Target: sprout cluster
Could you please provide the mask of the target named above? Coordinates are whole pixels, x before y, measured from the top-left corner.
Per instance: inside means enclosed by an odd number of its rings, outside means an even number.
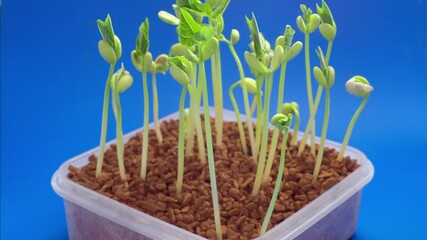
[[[296,26],[304,36],[304,42],[294,40],[295,31],[290,25],[286,25],[284,32],[275,39],[273,46],[261,32],[254,14],[246,20],[250,33],[249,49],[243,55],[251,74],[245,73],[241,60],[235,49],[240,40],[240,32],[233,28],[227,38],[223,33],[225,24],[223,14],[231,0],[208,0],[204,2],[196,0],[178,0],[172,5],[173,13],[160,11],[157,16],[164,22],[176,28],[178,42],[170,47],[168,54],[161,54],[154,59],[149,49],[150,45],[149,33],[150,25],[148,18],[141,23],[136,39],[135,49],[129,55],[136,70],[141,73],[144,101],[144,114],[140,178],[145,181],[147,177],[149,117],[150,104],[147,75],[152,75],[152,94],[154,126],[158,143],[162,143],[163,138],[158,119],[158,99],[156,79],[157,73],[165,74],[169,72],[172,77],[182,88],[179,104],[178,163],[177,169],[176,194],[181,194],[185,168],[184,161],[186,156],[192,156],[196,138],[200,163],[208,163],[215,223],[217,239],[222,239],[213,149],[212,129],[210,121],[207,82],[206,63],[210,63],[210,68],[214,99],[215,115],[216,145],[221,147],[223,140],[223,102],[221,52],[220,44],[225,44],[232,55],[240,77],[229,89],[229,96],[234,108],[242,152],[251,157],[256,167],[256,174],[251,195],[256,199],[263,183],[271,180],[271,171],[276,153],[279,136],[283,135],[281,146],[280,164],[272,199],[261,229],[260,235],[266,231],[282,181],[288,135],[292,120],[295,119],[295,125],[289,144],[298,147],[298,156],[304,151],[309,135],[311,139],[310,152],[316,159],[313,176],[315,182],[320,171],[330,115],[330,90],[335,82],[335,70],[329,63],[332,47],[337,31],[336,23],[327,4],[323,0],[321,6],[316,6],[317,14],[305,5],[300,6],[302,14],[296,18]],[[100,148],[96,170],[97,178],[101,175],[105,148],[110,92],[112,96],[112,105],[116,122],[117,146],[117,157],[121,180],[127,181],[123,155],[122,111],[120,104],[120,94],[130,88],[133,82],[133,77],[123,66],[114,74],[115,65],[122,55],[122,48],[120,40],[114,33],[110,15],[104,21],[98,20],[98,27],[102,38],[98,44],[99,53],[105,61],[110,64],[104,95]],[[300,106],[295,102],[286,102],[284,93],[286,72],[289,63],[300,54],[304,47],[305,71],[309,112],[309,118],[303,135],[298,143],[297,139],[300,122]],[[354,125],[364,107],[373,88],[364,77],[354,76],[344,85],[349,93],[363,98],[363,102],[351,120],[343,141],[338,160],[342,160]],[[310,52],[310,37],[317,29],[328,43],[326,56],[319,46],[316,50],[319,61],[318,65],[311,69]],[[316,153],[315,142],[315,117],[324,91],[325,99],[324,117],[319,145]],[[246,120],[241,118],[239,106],[234,95],[236,87],[241,89]],[[278,83],[277,103],[271,103],[273,86]],[[317,81],[317,93],[313,95],[311,75]],[[275,127],[269,143],[269,123]],[[203,105],[204,133],[199,111]],[[276,115],[270,118],[271,107],[276,107]],[[256,115],[256,129],[253,128],[252,115]],[[185,109],[185,101],[188,95],[189,108]],[[279,72],[279,81],[275,83],[274,76]],[[245,142],[248,133],[249,143]]]

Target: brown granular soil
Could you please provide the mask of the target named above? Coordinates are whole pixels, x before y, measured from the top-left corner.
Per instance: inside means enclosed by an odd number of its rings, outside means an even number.
[[[125,144],[124,158],[128,182],[120,181],[116,155],[116,146],[112,145],[105,153],[103,171],[99,178],[95,179],[96,156],[90,156],[88,164],[81,169],[70,165],[68,177],[73,181],[104,195],[133,207],[155,217],[206,238],[216,239],[208,168],[207,164],[201,164],[197,156],[197,142],[193,155],[185,158],[185,166],[183,191],[180,195],[176,195],[176,183],[178,127],[178,120],[172,120],[161,123],[161,129],[164,139],[162,144],[158,143],[154,131],[150,129],[149,138],[148,166],[146,183],[140,179],[141,144],[142,136],[139,132]],[[277,168],[279,163],[281,142],[283,135],[279,137],[275,160],[269,181],[263,185],[257,198],[251,197],[251,193],[256,171],[256,167],[250,155],[244,155],[241,150],[239,137],[236,122],[224,122],[223,146],[214,146],[216,176],[217,180],[223,239],[251,239],[257,237],[272,195],[277,175]],[[312,175],[315,157],[311,155],[308,145],[301,157],[297,157],[297,146],[291,146],[288,140],[285,169],[280,191],[268,229],[279,223],[300,209],[333,186],[356,169],[358,165],[355,160],[346,157],[342,162],[336,161],[338,153],[334,149],[326,148],[318,181],[312,184]]]

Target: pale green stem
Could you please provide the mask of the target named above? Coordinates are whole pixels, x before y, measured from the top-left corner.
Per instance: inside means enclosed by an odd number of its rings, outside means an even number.
[[[126,179],[124,160],[124,153],[122,123],[122,113],[119,94],[118,92],[113,91],[112,95],[113,95],[112,103],[113,105],[113,109],[116,120],[116,149],[118,162],[119,170],[120,177],[122,181],[125,181]]]
[[[250,117],[252,117],[255,111],[256,106],[257,108],[257,103],[256,98],[253,98],[253,100],[251,106],[250,113]]]
[[[199,156],[201,163],[206,163],[205,150],[204,138],[203,133],[200,116],[199,110],[200,102],[201,104],[202,91],[202,87],[200,83],[200,78],[198,81],[197,87],[194,91],[196,92],[195,96],[196,96],[194,101],[195,107],[196,117],[195,115],[196,125],[196,131],[198,143],[199,152]]]
[[[299,157],[302,153],[304,151],[308,136],[310,132],[311,126],[313,126],[314,121],[315,117],[315,111],[316,113],[319,106],[323,88],[321,85],[319,85],[317,91],[314,107],[310,112],[309,120],[306,126],[306,128],[299,147],[298,151],[298,155]],[[312,152],[311,152],[314,156],[316,154]]]
[[[295,114],[294,112],[296,120],[293,130],[293,132],[291,141],[291,145],[296,145],[297,141],[298,129],[299,129],[300,121],[300,116],[299,112],[295,112]]]
[[[338,160],[341,161],[342,161],[344,154],[354,127],[355,123],[359,116],[362,111],[366,105],[368,99],[368,95],[367,97],[365,97],[361,104],[353,116],[350,122],[346,131],[346,133],[338,156]]]
[[[266,231],[271,218],[272,212],[273,212],[280,188],[281,183],[285,164],[286,149],[287,145],[286,145],[288,134],[288,129],[285,129],[284,134],[284,136],[282,142],[280,161],[279,166],[276,183],[275,186],[271,200],[266,214],[260,231],[260,235],[264,234]]]
[[[310,62],[309,45],[309,33],[306,33],[305,36],[305,45],[304,43],[305,49],[305,59],[306,75],[306,79],[308,98],[310,116],[314,111],[313,112],[314,105],[313,100],[311,80],[311,66]],[[311,148],[312,154],[315,150],[315,120],[313,117],[313,120],[309,129],[311,130]]]
[[[300,156],[305,147],[307,138],[312,126],[314,126],[314,121],[320,101],[323,88],[323,87],[319,85],[317,91],[314,104],[314,108],[310,110],[310,113],[309,121],[307,124],[302,141],[301,141],[298,153],[298,156]],[[333,42],[334,41],[329,41],[326,55],[325,60],[325,62],[328,66],[331,53]],[[315,144],[311,144],[311,149],[310,149],[312,154],[315,155],[315,147],[314,149]]]
[[[258,151],[256,147],[253,126],[252,122],[252,118],[250,114],[249,98],[248,95],[246,83],[243,80],[245,77],[242,65],[240,59],[237,54],[235,50],[233,45],[229,41],[228,45],[231,52],[237,65],[240,77],[242,90],[243,94],[244,104],[246,116],[246,126],[248,130],[250,143],[251,147],[252,155],[254,163],[258,162],[257,161],[257,153]]]
[[[258,152],[260,148],[261,143],[262,123],[262,113],[263,109],[261,97],[261,92],[262,84],[264,76],[257,76],[256,78],[257,92],[256,98],[257,104],[257,117],[256,128],[255,141],[256,157],[258,160]]]
[[[158,115],[159,115],[158,110],[158,94],[156,80],[156,73],[152,73],[152,83],[153,101],[153,114],[155,130],[157,139],[159,143],[162,143],[163,139],[162,134],[160,130]]]
[[[141,177],[144,181],[146,180],[147,164],[148,149],[149,135],[149,98],[148,94],[147,77],[147,73],[143,73],[142,75],[143,79],[143,83],[144,105],[144,125],[143,129],[142,150],[141,172],[140,178]]]
[[[209,173],[211,188],[212,198],[214,217],[215,226],[217,237],[218,239],[222,240],[221,226],[221,222],[219,208],[217,186],[216,182],[215,165],[214,160],[212,139],[210,119],[209,110],[208,93],[206,83],[206,76],[205,71],[204,62],[200,62],[200,72],[199,79],[201,87],[203,91],[204,120],[205,123],[206,139],[208,154],[208,159]]]
[[[269,178],[274,159],[276,152],[277,145],[279,133],[280,132],[278,128],[274,128],[269,151],[268,156],[267,163],[264,172],[263,178],[263,182],[267,182]],[[284,62],[281,67],[278,92],[277,105],[276,112],[281,112],[282,107],[283,103],[284,93],[286,68],[287,64],[288,63]]]
[[[196,93],[192,93],[189,89],[190,93],[190,122],[188,131],[187,136],[187,143],[185,153],[186,156],[190,156],[193,152],[194,142],[194,133],[196,128],[196,124],[193,124],[196,122],[195,118],[198,113],[199,109],[195,107]],[[197,79],[196,74],[197,76],[197,64],[193,63],[192,62],[193,70],[193,71],[190,77],[190,83],[192,87],[192,89],[196,89],[197,87],[197,82],[196,84]]]
[[[211,66],[212,76],[214,95],[215,118],[216,138],[216,143],[219,147],[222,145],[223,131],[223,103],[222,82],[221,61],[220,48],[218,47],[211,60]]]
[[[241,122],[240,112],[238,108],[238,106],[233,93],[233,89],[240,84],[240,81],[239,81],[235,83],[229,88],[229,94],[234,110],[236,114],[237,125],[238,127],[241,144],[243,153],[246,154],[247,154],[247,150],[245,133],[243,127],[242,120]]]
[[[178,162],[177,179],[176,194],[180,194],[182,191],[183,180],[184,172],[184,137],[185,139],[184,130],[185,132],[184,125],[184,105],[187,88],[185,85],[182,90],[182,91],[179,104],[179,121],[178,152]]]
[[[105,151],[106,137],[108,121],[108,109],[110,90],[111,84],[111,80],[114,70],[115,64],[111,64],[110,67],[104,92],[104,100],[103,104],[102,121],[101,131],[100,144],[99,157],[98,155],[96,170],[96,177],[99,177],[101,173],[103,164],[104,153]]]
[[[326,138],[328,125],[330,112],[330,89],[329,87],[325,89],[326,93],[325,100],[325,108],[323,124],[322,128],[322,132],[318,151],[314,170],[313,175],[313,182],[315,182],[316,181],[319,174],[321,165],[323,158],[324,147]]]
[[[268,73],[266,81],[266,86],[264,96],[264,104],[263,115],[262,132],[261,147],[259,157],[257,169],[255,180],[252,192],[252,196],[257,196],[259,192],[263,176],[265,162],[266,160],[267,149],[269,130],[268,124],[270,105],[270,97],[272,85],[272,81],[273,73]]]

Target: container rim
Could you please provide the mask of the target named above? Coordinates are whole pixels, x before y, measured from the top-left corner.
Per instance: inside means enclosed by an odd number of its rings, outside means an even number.
[[[153,239],[169,239],[173,240],[186,239],[203,240],[204,238],[144,213],[138,210],[93,191],[74,182],[68,179],[68,166],[72,165],[80,168],[86,164],[89,156],[98,152],[99,146],[65,161],[54,174],[51,180],[51,184],[55,192],[65,200],[73,203],[93,212],[114,222]],[[361,151],[349,146],[346,150],[346,155],[356,159],[361,166],[337,184],[285,220],[256,239],[293,239],[310,227],[360,190],[373,178],[374,172],[374,168],[371,162]],[[224,109],[223,116],[225,121],[235,121],[235,113],[229,110]],[[326,140],[326,146],[340,150],[341,145],[335,141]],[[126,142],[137,133],[142,131],[142,127],[126,134],[123,139]],[[179,118],[179,113],[177,112],[160,119],[160,123],[162,121]],[[214,116],[214,110],[211,106],[209,115]],[[107,148],[116,141],[112,140],[106,144]],[[304,133],[298,132],[298,138],[300,139]],[[242,121],[247,118],[242,114]],[[153,123],[151,123],[149,128],[153,128]],[[320,139],[316,137],[316,143]],[[142,228],[142,224],[148,226]],[[282,229],[286,229],[285,233]]]

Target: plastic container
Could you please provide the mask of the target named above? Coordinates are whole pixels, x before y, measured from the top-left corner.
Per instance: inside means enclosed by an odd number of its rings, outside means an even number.
[[[206,239],[186,231],[100,194],[67,179],[68,166],[72,164],[77,167],[83,167],[87,162],[90,155],[98,153],[98,147],[64,162],[53,176],[51,182],[54,191],[64,199],[69,235],[70,239],[123,239],[142,240],[148,239],[169,240],[199,240]],[[361,166],[340,182],[294,214],[257,239],[280,240],[301,239],[348,239],[353,235],[356,229],[360,205],[362,188],[373,178],[374,169],[371,163],[363,153],[356,149],[348,147],[346,154],[357,160]],[[231,121],[235,120],[234,112],[224,110],[224,120]],[[340,144],[330,141],[326,141],[326,146],[335,148],[339,150]],[[142,129],[138,129],[124,136],[125,142]],[[162,120],[177,119],[180,114],[176,113],[163,118]]]

